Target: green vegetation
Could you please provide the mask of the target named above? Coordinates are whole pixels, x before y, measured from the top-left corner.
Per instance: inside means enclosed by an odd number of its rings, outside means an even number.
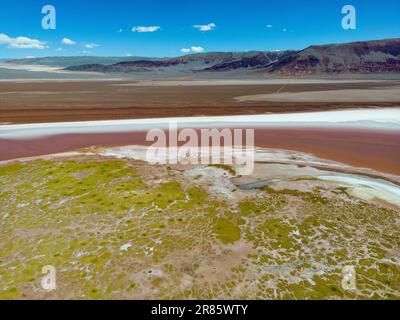
[[[319,188],[310,193],[293,190],[277,190],[267,187],[240,200],[223,201],[207,191],[207,186],[198,185],[198,181],[185,178],[181,171],[143,164],[106,159],[102,160],[76,160],[40,161],[24,164],[14,164],[0,167],[0,299],[37,298],[74,298],[85,299],[144,298],[177,299],[181,298],[296,299],[360,298],[400,299],[400,262],[398,254],[400,250],[399,212],[350,198],[345,189],[338,188],[329,195]],[[46,265],[54,265],[57,271],[57,290],[50,293],[41,290],[41,268]],[[349,265],[355,266],[357,274],[357,290],[347,291],[341,288],[342,268]]]
[[[240,228],[230,221],[226,219],[222,218],[218,219],[215,225],[215,232],[217,236],[218,239],[227,244],[236,242],[236,241],[240,240]]]

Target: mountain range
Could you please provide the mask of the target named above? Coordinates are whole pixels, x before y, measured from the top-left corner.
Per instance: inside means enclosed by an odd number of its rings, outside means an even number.
[[[206,74],[220,75],[227,76],[227,74],[249,76],[281,76],[285,77],[296,76],[361,74],[400,74],[400,38],[392,39],[356,42],[341,44],[315,45],[302,50],[269,51],[231,52],[214,52],[193,54],[170,58],[126,57],[54,57],[13,60],[7,62],[14,64],[35,64],[60,67],[67,71],[82,72],[94,72],[108,74],[116,74],[165,77],[178,76],[200,76]]]

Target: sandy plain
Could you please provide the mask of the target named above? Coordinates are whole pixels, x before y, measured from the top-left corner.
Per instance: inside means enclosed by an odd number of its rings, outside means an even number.
[[[332,103],[336,102],[345,103],[363,102],[368,103],[393,102],[398,102],[400,98],[400,87],[393,88],[369,89],[367,95],[365,89],[348,89],[324,91],[316,91],[292,93],[285,92],[283,93],[264,94],[258,95],[237,97],[236,100],[241,101],[264,101],[287,102],[317,102]]]
[[[37,81],[24,80],[12,81],[1,81],[0,86],[0,124],[97,120],[114,119],[133,119],[167,117],[212,116],[277,113],[332,110],[352,108],[383,107],[399,106],[400,98],[396,92],[400,81],[390,80],[364,81],[360,80],[313,80],[309,79],[291,80],[279,80],[275,79],[259,81],[252,80],[230,81],[212,80],[194,81],[144,81],[115,79],[111,80]],[[315,91],[325,91],[338,90],[333,96],[340,96],[341,92],[351,90],[363,96],[362,101],[339,99],[321,101],[313,99],[305,101],[270,99],[270,101],[241,101],[234,98],[272,94],[306,94],[313,91],[312,97],[321,97]],[[391,99],[376,99],[376,90],[385,95],[391,89]]]

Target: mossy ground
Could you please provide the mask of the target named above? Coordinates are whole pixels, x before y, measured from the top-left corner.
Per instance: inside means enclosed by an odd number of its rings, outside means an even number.
[[[265,188],[257,195],[250,196],[240,201],[225,201],[207,191],[207,186],[196,185],[196,179],[186,179],[180,170],[104,158],[94,159],[40,161],[24,164],[14,164],[0,167],[0,299],[43,298],[79,299],[154,298],[166,299],[179,298],[331,299],[338,298],[400,298],[400,251],[399,212],[356,200],[341,192],[328,198],[317,190],[310,192]],[[57,271],[57,289],[49,294],[41,289],[41,270],[44,265],[53,265]],[[353,265],[357,272],[357,291],[347,291],[341,287],[342,267]],[[126,251],[120,248],[129,243]]]

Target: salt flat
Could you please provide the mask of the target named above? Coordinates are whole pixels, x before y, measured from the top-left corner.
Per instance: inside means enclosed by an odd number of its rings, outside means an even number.
[[[230,128],[234,127],[253,128],[284,127],[307,127],[354,128],[381,129],[400,130],[400,108],[381,108],[377,109],[361,109],[298,113],[253,115],[229,116],[207,117],[188,117],[149,119],[115,120],[48,123],[10,125],[0,126],[0,138],[19,138],[28,137],[32,138],[62,134],[93,133],[122,132],[135,132],[144,131],[157,128],[162,129],[168,129],[171,122],[175,123],[181,128]]]
[[[312,91],[292,93],[285,92],[262,94],[237,97],[235,99],[240,102],[247,101],[263,101],[286,102],[295,102],[299,103],[304,102],[345,102],[349,103],[354,102],[367,102],[371,103],[384,102],[398,102],[400,99],[400,87],[393,88],[373,89],[366,90],[358,89],[338,90],[316,91]]]

